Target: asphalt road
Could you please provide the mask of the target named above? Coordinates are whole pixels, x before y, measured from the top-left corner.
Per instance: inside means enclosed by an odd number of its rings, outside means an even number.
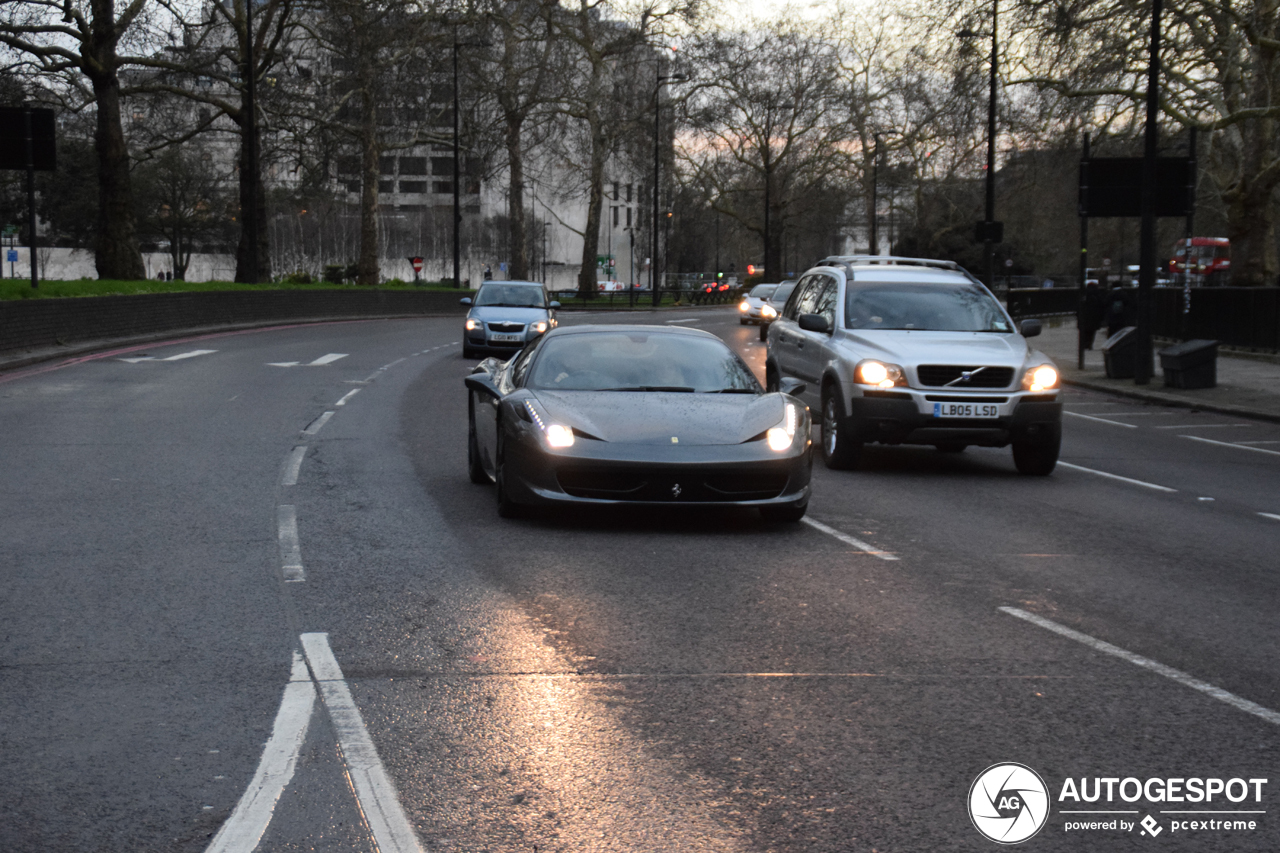
[[[1008,450],[876,448],[860,472],[816,471],[808,525],[765,525],[754,512],[600,512],[498,519],[491,489],[466,480],[465,397],[457,318],[315,325],[180,341],[0,377],[0,580],[0,851],[353,851],[914,851],[997,849],[969,819],[969,785],[992,763],[1022,762],[1047,781],[1051,813],[1027,850],[1279,850],[1277,547],[1280,531],[1280,427],[1068,390],[1062,466],[1047,479],[1017,476]],[[1066,779],[1268,779],[1237,802],[1065,802],[1059,796]],[[764,349],[728,308],[676,312],[563,316],[564,322],[679,321],[721,334],[762,374]],[[1254,830],[1175,830],[1172,820],[1254,820]],[[1066,830],[1074,821],[1140,821],[1150,814],[1157,828]],[[1207,810],[1258,814],[1172,815]]]

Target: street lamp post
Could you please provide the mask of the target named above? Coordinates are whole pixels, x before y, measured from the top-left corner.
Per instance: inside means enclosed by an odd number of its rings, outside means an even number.
[[[655,77],[654,112],[654,136],[653,140],[654,152],[653,217],[651,240],[652,249],[650,274],[652,293],[652,303],[656,308],[660,303],[660,282],[657,271],[658,263],[660,184],[660,92],[663,81],[681,81],[687,79],[687,75],[681,74],[663,75],[659,73]]]

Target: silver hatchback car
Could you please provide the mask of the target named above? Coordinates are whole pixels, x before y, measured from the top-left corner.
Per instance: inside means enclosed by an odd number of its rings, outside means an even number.
[[[1026,341],[1041,332],[1040,320],[1023,320],[1018,327],[986,287],[953,262],[877,256],[843,256],[826,259],[805,273],[769,330],[765,383],[775,390],[784,376],[802,380],[821,397],[821,449],[828,468],[855,467],[867,443],[932,445],[944,452],[959,452],[971,445],[1002,447],[1011,445],[1016,468],[1023,474],[1046,475],[1055,468],[1060,449],[1062,409],[1058,371],[1050,360]]]
[[[469,307],[464,323],[463,358],[474,358],[484,355],[495,355],[506,359],[529,343],[557,325],[555,310],[560,307],[558,302],[549,300],[543,285],[536,282],[514,281],[486,281],[473,298],[462,298],[461,303]]]

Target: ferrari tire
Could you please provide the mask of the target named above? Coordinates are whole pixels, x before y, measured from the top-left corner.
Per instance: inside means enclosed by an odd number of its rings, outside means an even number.
[[[838,394],[831,385],[823,389],[822,404],[821,437],[821,449],[825,465],[830,469],[841,470],[855,468],[862,454],[862,444],[854,438],[856,432],[849,418],[845,416],[843,406]]]
[[[491,482],[481,463],[475,430],[474,415],[474,396],[469,398],[468,460],[468,472],[470,481],[475,484],[487,484]]]
[[[503,451],[500,435],[497,450],[497,459],[495,465],[495,487],[498,515],[502,518],[510,519],[518,517],[520,513],[520,505],[512,501],[505,487],[505,481],[503,469]]]

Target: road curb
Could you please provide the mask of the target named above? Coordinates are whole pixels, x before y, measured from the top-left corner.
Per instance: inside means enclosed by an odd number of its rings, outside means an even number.
[[[1280,424],[1280,414],[1242,407],[1191,400],[1160,392],[1131,390],[1127,388],[1121,388],[1090,381],[1063,377],[1061,381],[1065,385],[1112,394],[1151,403],[1255,419]]]

